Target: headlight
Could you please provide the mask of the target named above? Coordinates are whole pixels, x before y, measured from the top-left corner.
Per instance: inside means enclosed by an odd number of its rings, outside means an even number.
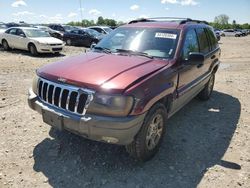
[[[39,42],[37,43],[42,46],[46,46],[50,44],[46,43],[43,43]]]
[[[35,75],[35,77],[33,79],[32,85],[32,89],[35,94],[38,94],[38,79],[39,79],[37,75]]]
[[[113,95],[95,94],[93,101],[90,104],[87,110],[88,113],[103,115],[112,116],[124,116],[128,115],[133,105],[133,97],[129,96]]]

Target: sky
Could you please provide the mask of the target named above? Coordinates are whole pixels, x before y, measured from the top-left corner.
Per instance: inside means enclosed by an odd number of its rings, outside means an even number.
[[[238,23],[250,23],[250,0],[105,0],[107,1],[101,0],[0,0],[0,22],[14,22],[24,21],[28,23],[67,23],[71,21],[80,21],[81,19],[91,19],[96,20],[100,16],[126,22],[138,18],[145,17],[143,18],[152,17],[182,17],[209,21],[213,21],[215,16],[222,14],[228,15],[230,24],[234,19]]]

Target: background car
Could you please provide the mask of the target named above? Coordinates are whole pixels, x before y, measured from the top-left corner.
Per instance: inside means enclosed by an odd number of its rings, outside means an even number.
[[[67,25],[55,24],[51,24],[47,26],[52,29],[63,33],[66,32],[70,32],[70,31],[75,29],[75,27]]]
[[[27,27],[13,27],[8,29],[5,32],[0,35],[0,41],[3,46],[4,50],[14,49],[18,49],[30,51],[31,54],[35,56],[39,53],[58,53],[63,50],[64,42],[56,38],[52,37],[46,32],[39,29]]]
[[[52,29],[46,26],[36,25],[38,26],[34,26],[34,28],[37,28],[45,31],[49,33],[51,36],[62,40],[63,38],[63,33]]]
[[[7,25],[3,23],[0,23],[0,33],[2,33],[6,31],[7,27]]]
[[[103,37],[103,35],[94,30],[88,29],[76,29],[69,32],[64,33],[63,39],[66,43],[68,45],[81,45],[89,47],[92,45],[90,44],[98,43]]]
[[[87,28],[95,30],[98,32],[104,34],[108,34],[112,31],[113,31],[110,27],[106,26],[92,26]]]
[[[216,36],[218,42],[220,40],[221,36],[221,31],[217,29],[214,29],[214,32]]]
[[[221,36],[224,36],[222,37],[227,36],[233,36],[238,37],[242,36],[242,33],[238,31],[236,31],[232,29],[226,29],[221,32]]]

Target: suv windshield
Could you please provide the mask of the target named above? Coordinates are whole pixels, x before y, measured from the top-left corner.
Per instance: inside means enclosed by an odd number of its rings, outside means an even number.
[[[35,29],[24,29],[24,32],[27,37],[35,38],[38,37],[50,37],[49,33],[46,32],[41,30]]]
[[[160,58],[168,59],[173,57],[174,55],[177,44],[179,34],[178,30],[165,29],[155,28],[138,28],[122,27],[115,30],[97,44],[95,48],[97,50],[106,49],[110,50],[110,52],[114,53],[116,52],[121,53],[140,52],[138,54],[145,54],[149,56]]]

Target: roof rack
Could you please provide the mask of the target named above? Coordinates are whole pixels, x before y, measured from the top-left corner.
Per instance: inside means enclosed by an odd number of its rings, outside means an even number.
[[[206,24],[208,25],[209,23],[205,21],[199,20],[194,20],[190,18],[186,18],[172,17],[156,17],[152,18],[142,18],[130,21],[128,24],[131,24],[141,22],[156,22],[163,21],[172,22],[176,22],[180,24],[184,24],[189,22],[196,23],[201,23]]]

